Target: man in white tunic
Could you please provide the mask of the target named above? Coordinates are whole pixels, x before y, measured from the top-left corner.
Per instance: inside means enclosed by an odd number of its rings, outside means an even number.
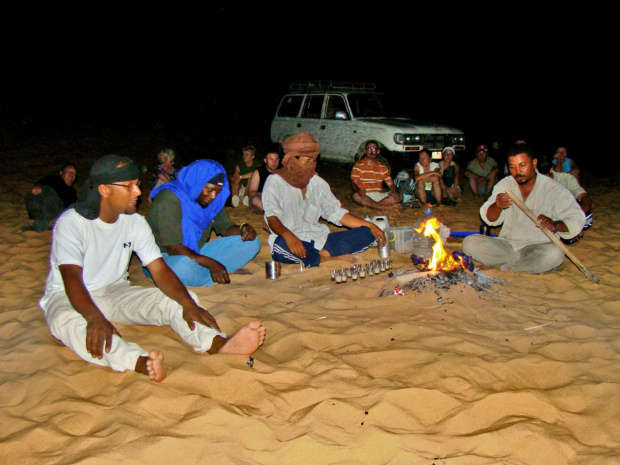
[[[190,293],[163,260],[148,224],[143,216],[136,214],[139,189],[139,171],[131,159],[109,154],[96,161],[74,207],[67,210],[59,218],[54,229],[50,257],[51,270],[48,276],[45,293],[40,302],[51,333],[84,360],[119,371],[132,370],[148,375],[153,381],[162,381],[166,376],[163,353],[155,349],[148,352],[136,344],[126,341],[112,323],[169,326],[186,342],[192,345],[197,352],[251,354],[264,342],[266,330],[259,320],[251,322],[230,338],[220,330],[216,321],[198,302],[196,295]],[[150,272],[158,288],[145,288],[130,285],[127,270],[133,251]]]
[[[523,272],[539,274],[553,271],[564,262],[564,254],[546,235],[541,229],[545,229],[565,239],[570,239],[580,232],[585,222],[585,215],[570,192],[558,183],[536,172],[537,162],[530,147],[525,144],[515,144],[508,152],[508,164],[510,175],[504,178],[495,186],[491,195],[480,209],[480,216],[490,226],[503,226],[498,238],[481,235],[468,236],[463,242],[463,251],[487,267],[499,267],[504,271]],[[509,190],[519,199],[538,217],[539,227],[508,197],[505,190]]]
[[[268,240],[274,261],[291,264],[302,263],[306,267],[313,267],[330,260],[342,260],[354,263],[357,259],[357,254],[368,248],[376,240],[381,246],[387,242],[384,232],[374,224],[354,216],[341,206],[341,202],[332,193],[327,182],[315,173],[316,161],[321,148],[310,132],[304,132],[286,138],[283,144],[284,153],[283,168],[268,177],[263,190],[263,203],[265,221],[271,233]],[[319,222],[320,217],[336,225],[350,228],[342,231],[331,232],[327,225]]]

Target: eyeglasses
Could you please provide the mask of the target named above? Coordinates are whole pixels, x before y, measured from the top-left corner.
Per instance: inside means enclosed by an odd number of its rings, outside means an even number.
[[[128,188],[126,189],[131,190],[135,187],[137,187],[139,188],[141,184],[141,182],[139,179],[137,182],[133,183],[126,184],[116,183],[106,183],[109,185],[113,185]]]
[[[370,153],[374,153],[378,152],[378,149],[374,148],[366,148],[365,151]]]

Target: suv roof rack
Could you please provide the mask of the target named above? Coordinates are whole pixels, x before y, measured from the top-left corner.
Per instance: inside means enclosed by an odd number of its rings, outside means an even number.
[[[371,82],[349,82],[325,80],[310,80],[305,82],[299,81],[295,81],[291,82],[290,87],[291,90],[306,91],[317,91],[340,90],[375,90],[376,88],[375,84]]]

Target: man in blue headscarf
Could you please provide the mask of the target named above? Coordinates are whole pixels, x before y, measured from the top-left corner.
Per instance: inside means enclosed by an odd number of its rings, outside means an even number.
[[[230,193],[229,186],[224,167],[218,162],[211,160],[197,160],[181,170],[176,180],[166,183],[152,191],[151,196],[153,200],[147,219],[165,261],[186,286],[210,286],[215,283],[226,284],[230,283],[229,273],[240,269],[257,255],[260,249],[260,241],[256,236],[256,232],[249,224],[244,223],[239,226],[232,221],[223,206]],[[213,241],[209,241],[212,231],[223,237]]]

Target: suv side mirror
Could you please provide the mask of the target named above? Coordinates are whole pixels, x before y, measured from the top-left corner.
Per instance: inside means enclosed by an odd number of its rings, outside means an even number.
[[[340,120],[347,120],[349,119],[345,111],[336,111],[335,115],[335,119]]]

